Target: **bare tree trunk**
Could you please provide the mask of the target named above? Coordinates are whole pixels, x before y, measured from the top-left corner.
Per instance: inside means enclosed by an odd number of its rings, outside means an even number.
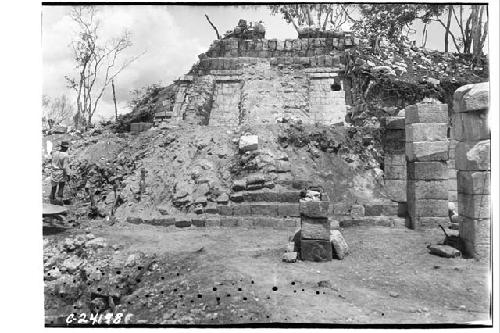
[[[215,31],[217,38],[217,39],[221,39],[220,35],[217,28],[215,26],[211,21],[209,18],[207,14],[205,14],[205,16],[207,20],[212,27]]]
[[[114,80],[111,81],[112,85],[113,98],[115,110],[115,123],[117,120],[118,115],[117,111],[117,108],[115,92]]]
[[[453,7],[454,6],[450,5],[448,7],[448,17],[446,26],[445,31],[445,52],[448,52],[449,50],[449,45],[448,47],[449,42],[449,38],[451,21],[452,15]]]

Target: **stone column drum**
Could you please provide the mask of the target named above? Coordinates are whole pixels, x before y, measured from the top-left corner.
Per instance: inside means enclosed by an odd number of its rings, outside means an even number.
[[[322,195],[322,201],[301,201],[299,206],[301,217],[301,228],[300,251],[300,256],[302,260],[320,262],[332,260],[332,246],[330,240],[330,222],[327,217],[329,204],[329,200]]]
[[[491,217],[490,206],[490,175],[491,171],[490,154],[490,132],[488,122],[489,98],[489,82],[466,85],[455,91],[453,104],[454,118],[454,137],[458,141],[455,154],[457,174],[458,212],[460,219],[459,233],[463,246],[462,250],[465,256],[481,259],[489,258],[490,254]]]
[[[408,210],[407,227],[414,229],[438,227],[440,224],[445,225],[449,222],[448,213],[448,188],[447,184],[448,172],[447,166],[448,154],[448,141],[447,137],[448,119],[448,108],[446,104],[419,103],[406,108],[405,117],[405,149],[407,164],[407,200]]]

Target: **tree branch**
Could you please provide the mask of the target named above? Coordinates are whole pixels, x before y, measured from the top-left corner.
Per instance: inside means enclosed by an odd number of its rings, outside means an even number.
[[[205,16],[207,20],[212,27],[215,31],[217,38],[217,39],[221,39],[220,35],[217,28],[215,26],[211,21],[209,18],[207,14],[205,14]]]

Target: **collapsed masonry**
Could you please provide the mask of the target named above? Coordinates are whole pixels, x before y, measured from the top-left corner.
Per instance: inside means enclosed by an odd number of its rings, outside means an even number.
[[[287,120],[296,120],[308,124],[332,125],[345,122],[349,105],[354,105],[360,97],[359,84],[354,87],[352,75],[346,75],[347,49],[356,48],[360,41],[343,32],[328,32],[319,37],[314,34],[301,34],[298,39],[279,40],[262,38],[265,34],[253,34],[248,40],[241,31],[215,41],[206,52],[199,56],[199,61],[188,74],[177,80],[175,94],[159,99],[154,119],[157,126],[184,123],[210,127],[273,124]],[[384,152],[384,182],[386,194],[393,203],[353,204],[337,203],[333,197],[329,216],[349,220],[353,226],[365,217],[406,218],[406,226],[415,229],[447,225],[449,221],[449,201],[458,207],[459,214],[469,220],[460,223],[460,234],[464,241],[467,255],[477,252],[476,239],[485,239],[483,228],[490,221],[482,214],[468,213],[469,207],[474,213],[476,205],[482,206],[489,192],[480,193],[473,189],[475,177],[486,177],[490,168],[482,165],[472,169],[461,162],[465,153],[473,147],[470,142],[485,139],[485,135],[476,135],[476,127],[489,128],[481,116],[473,121],[463,115],[484,114],[488,106],[468,106],[457,114],[452,131],[449,119],[450,107],[445,104],[426,102],[407,107],[398,114],[388,117],[381,124],[385,133],[382,141]],[[232,189],[233,193],[216,205],[211,202],[200,212],[221,214],[216,225],[234,225],[240,223],[271,224],[267,221],[235,220],[235,216],[279,216],[296,218],[285,223],[290,226],[297,226],[299,188],[288,189],[274,188],[275,184],[264,176],[249,175],[242,185],[235,179]],[[289,161],[279,159],[277,173],[290,171]],[[455,95],[459,99],[466,95],[459,89]],[[260,189],[272,189],[272,193],[259,193]],[[471,131],[477,136],[467,137],[466,131]],[[462,121],[461,130],[455,127]]]

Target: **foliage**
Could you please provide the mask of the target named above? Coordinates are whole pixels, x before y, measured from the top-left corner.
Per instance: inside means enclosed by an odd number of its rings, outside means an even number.
[[[321,31],[330,30],[336,30],[340,29],[342,25],[348,21],[352,9],[352,5],[340,4],[316,3],[317,4],[308,3],[310,4],[297,4],[275,5],[268,5],[273,15],[281,14],[287,23],[291,23],[297,31],[304,27],[314,28]]]
[[[118,37],[103,42],[100,37],[100,22],[97,17],[97,11],[95,7],[91,6],[74,6],[71,11],[71,18],[77,26],[79,30],[78,37],[74,39],[71,45],[73,50],[73,58],[75,62],[78,73],[76,76],[65,76],[69,88],[73,89],[77,94],[77,112],[74,119],[76,127],[89,127],[91,123],[99,102],[109,84],[127,67],[138,58],[138,56],[129,58],[118,64],[118,59],[123,52],[132,45],[130,32],[125,30]]]
[[[74,108],[67,96],[63,94],[59,97],[53,99],[46,95],[42,95],[42,104],[43,120],[46,121],[50,129],[53,124],[60,124],[58,123],[70,124],[74,113]]]

